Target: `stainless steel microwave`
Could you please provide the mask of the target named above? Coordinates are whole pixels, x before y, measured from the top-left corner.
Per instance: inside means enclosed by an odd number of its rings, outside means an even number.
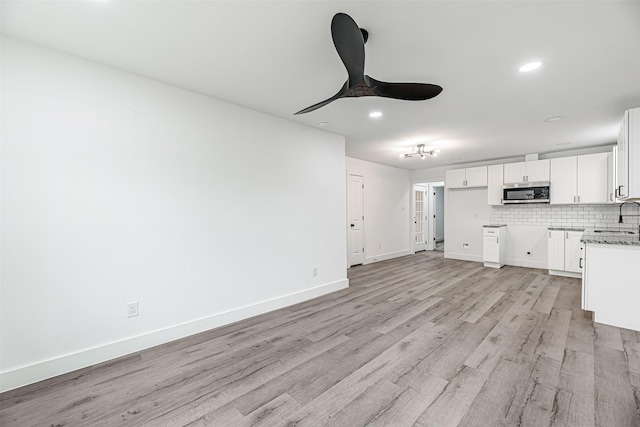
[[[539,203],[550,203],[550,189],[549,182],[525,182],[527,183],[505,184],[503,188],[503,204]]]

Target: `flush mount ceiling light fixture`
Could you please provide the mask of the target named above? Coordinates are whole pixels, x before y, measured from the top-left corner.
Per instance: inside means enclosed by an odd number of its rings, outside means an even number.
[[[370,113],[369,112],[369,117],[374,118],[378,118],[382,116],[382,112],[378,111],[374,111]]]
[[[418,156],[423,159],[428,155],[433,156],[437,156],[441,149],[437,148],[429,150],[426,149],[425,144],[419,144],[413,148],[411,153],[400,154],[400,158],[408,158]]]
[[[537,61],[533,62],[532,62],[522,65],[519,69],[520,72],[529,72],[537,69],[541,67],[542,63],[543,62]]]

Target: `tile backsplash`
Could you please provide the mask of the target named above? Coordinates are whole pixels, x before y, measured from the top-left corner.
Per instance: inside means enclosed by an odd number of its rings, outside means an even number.
[[[636,204],[626,204],[622,209],[624,224],[618,224],[620,204],[603,205],[599,204],[589,205],[584,204],[576,205],[522,204],[524,205],[492,206],[490,210],[491,223],[496,224],[541,226],[556,227],[602,228],[617,229],[632,229],[637,230],[640,224],[640,207]]]

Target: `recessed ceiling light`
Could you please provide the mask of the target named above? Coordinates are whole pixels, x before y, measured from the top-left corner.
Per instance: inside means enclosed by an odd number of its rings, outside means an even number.
[[[565,118],[564,116],[552,116],[554,117],[550,117],[546,119],[545,118],[545,122],[554,122],[559,121]]]
[[[317,126],[323,128],[328,126],[328,122],[323,121],[319,121],[317,124]]]
[[[537,61],[529,63],[522,65],[519,69],[520,72],[527,72],[535,70],[541,67],[542,63],[543,62]]]
[[[369,117],[373,118],[377,118],[382,116],[382,112],[378,111],[374,111],[369,114]]]

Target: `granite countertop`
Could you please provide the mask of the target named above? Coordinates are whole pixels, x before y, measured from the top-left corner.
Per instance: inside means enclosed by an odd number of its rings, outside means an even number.
[[[585,243],[617,245],[640,246],[640,234],[636,231],[632,234],[628,234],[616,233],[615,231],[605,232],[607,231],[597,233],[592,229],[585,231],[581,238],[581,242]]]
[[[495,228],[506,227],[506,224],[490,224],[486,225],[483,225],[484,228]]]
[[[557,231],[585,231],[585,229],[584,228],[568,227],[548,227],[548,230]]]

